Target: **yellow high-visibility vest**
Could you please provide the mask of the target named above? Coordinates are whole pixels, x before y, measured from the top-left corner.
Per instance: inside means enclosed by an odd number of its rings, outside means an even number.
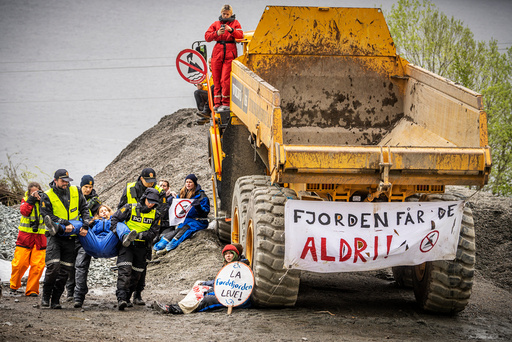
[[[126,192],[127,198],[127,203],[130,204],[135,204],[137,203],[137,199],[132,196],[131,189],[135,186],[136,182],[132,182],[127,184]],[[162,190],[159,186],[155,184],[153,188],[154,188],[159,192],[163,191]]]
[[[149,230],[155,219],[156,213],[155,208],[148,213],[137,213],[136,209],[137,205],[132,204],[132,208],[131,212],[130,219],[126,221],[126,225],[131,229],[129,230],[134,230],[138,233],[143,232]]]
[[[69,209],[66,208],[52,188],[45,192],[48,196],[52,205],[53,209],[53,214],[58,217],[65,220],[78,220],[79,214],[79,194],[77,186],[70,186],[69,188],[70,192]]]
[[[45,234],[45,228],[42,215],[40,213],[40,205],[38,200],[34,206],[31,212],[29,217],[24,216],[22,215],[20,219],[19,230],[27,233],[40,234]],[[34,232],[31,226],[31,222],[35,222],[38,221],[38,229]],[[24,197],[25,203],[29,196],[27,191]]]

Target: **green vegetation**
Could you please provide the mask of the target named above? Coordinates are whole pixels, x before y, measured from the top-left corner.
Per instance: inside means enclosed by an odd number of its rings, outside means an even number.
[[[16,164],[13,163],[10,155],[6,155],[8,160],[7,165],[0,164],[0,171],[2,174],[0,177],[0,202],[5,205],[13,205],[19,203],[24,196],[28,183],[34,180],[38,176],[30,171],[20,169],[21,165],[20,163]]]
[[[498,50],[497,40],[486,42],[476,42],[470,29],[464,26],[462,21],[450,18],[438,10],[434,4],[426,0],[398,0],[385,16],[399,53],[412,63],[431,71],[478,92],[484,96],[484,108],[488,116],[488,130],[493,162],[493,169],[487,187],[496,195],[512,196],[512,47],[502,54]]]

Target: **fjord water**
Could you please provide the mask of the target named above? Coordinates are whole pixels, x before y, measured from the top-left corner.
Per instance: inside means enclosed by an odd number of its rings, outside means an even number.
[[[14,163],[39,174],[39,180],[47,184],[57,168],[67,168],[76,185],[84,174],[94,175],[103,170],[127,144],[147,129],[155,125],[161,117],[182,108],[194,107],[193,91],[195,87],[181,79],[175,67],[176,55],[195,41],[204,39],[204,32],[218,16],[220,8],[226,1],[126,0],[94,0],[86,1],[30,0],[24,1],[0,0],[0,163],[5,165],[9,154]],[[474,31],[477,40],[498,39],[501,49],[510,46],[512,39],[512,25],[509,19],[512,12],[512,1],[451,0],[433,2],[446,14],[460,19]],[[230,1],[244,30],[254,30],[266,5],[275,3],[265,0],[239,1]],[[321,6],[375,7],[375,1],[337,0],[302,1],[280,0],[274,4],[301,6],[307,5]],[[387,0],[376,3],[385,11],[389,10],[394,1]],[[208,44],[209,53],[214,45]]]

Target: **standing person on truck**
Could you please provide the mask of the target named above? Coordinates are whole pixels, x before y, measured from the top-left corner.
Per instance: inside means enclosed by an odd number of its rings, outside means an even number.
[[[65,226],[65,232],[71,232],[74,228],[70,221],[82,219],[84,226],[88,226],[90,218],[89,211],[86,200],[77,186],[70,186],[69,182],[73,180],[65,169],[58,169],[54,175],[54,179],[50,184],[50,189],[45,192],[41,197],[41,213],[47,226],[54,224],[59,224]],[[61,309],[60,298],[64,290],[67,279],[70,271],[74,266],[76,256],[75,251],[75,242],[76,235],[69,236],[48,236],[48,246],[46,254],[46,270],[41,301],[41,307],[49,307],[51,299],[51,309]],[[87,231],[81,229],[80,234],[86,235]]]
[[[214,85],[214,111],[228,111],[230,102],[230,81],[231,63],[237,56],[236,39],[243,39],[243,32],[240,24],[235,18],[232,7],[228,4],[221,7],[221,15],[218,21],[215,21],[208,29],[205,34],[205,40],[208,42],[216,41],[212,54],[211,61],[212,73]]]
[[[15,294],[21,286],[21,280],[26,270],[30,267],[25,293],[26,296],[37,297],[39,293],[39,281],[45,267],[45,257],[47,242],[42,216],[40,210],[40,203],[42,192],[40,184],[36,182],[30,182],[20,206],[21,217],[14,255],[12,262],[12,271],[10,281],[10,293]]]

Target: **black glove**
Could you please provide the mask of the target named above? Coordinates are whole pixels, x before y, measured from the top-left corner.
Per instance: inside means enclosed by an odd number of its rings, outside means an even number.
[[[31,205],[35,205],[37,201],[38,201],[36,197],[32,196],[30,196],[28,197],[26,202]]]
[[[191,203],[192,206],[195,206],[200,205],[200,199],[194,199]]]
[[[88,223],[87,227],[91,227],[90,228],[94,227],[94,226],[96,222],[95,220],[91,219]]]
[[[82,227],[81,228],[85,230],[88,230],[90,222],[91,221],[84,220],[82,224]]]

